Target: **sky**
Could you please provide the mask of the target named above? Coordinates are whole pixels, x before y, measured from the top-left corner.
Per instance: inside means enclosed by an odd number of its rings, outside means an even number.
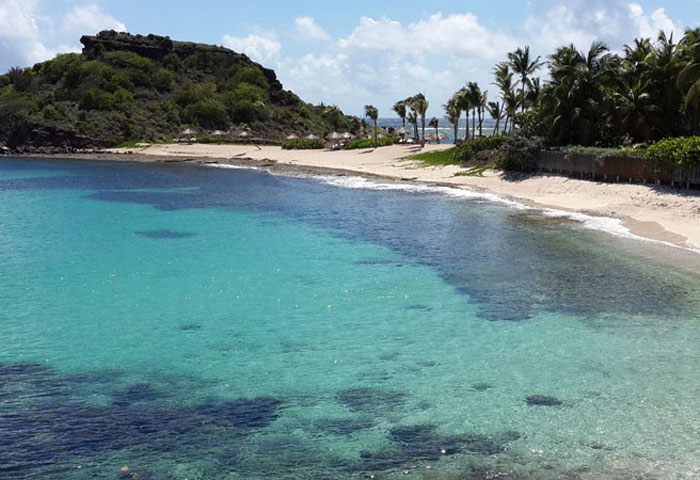
[[[119,0],[0,0],[0,72],[14,66],[27,67],[61,53],[80,51],[79,36],[109,29],[143,34],[154,33],[181,40],[221,45],[231,48],[276,71],[285,88],[290,89],[307,102],[338,105],[345,113],[361,115],[366,104],[378,106],[381,117],[394,116],[391,107],[396,101],[423,92],[430,103],[429,115],[442,116],[441,105],[468,81],[477,81],[493,100],[497,96],[492,73],[493,66],[518,47],[529,45],[533,54],[545,58],[559,46],[572,43],[584,50],[595,40],[604,40],[614,52],[638,37],[656,37],[660,29],[680,37],[685,29],[700,26],[700,0],[544,0],[491,2],[466,0],[460,2],[403,0],[326,2],[302,0],[249,1]]]

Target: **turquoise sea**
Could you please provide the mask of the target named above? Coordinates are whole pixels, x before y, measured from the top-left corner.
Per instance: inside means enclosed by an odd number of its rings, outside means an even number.
[[[0,161],[0,479],[186,479],[190,480],[396,478],[449,479],[692,479],[700,477],[700,258],[699,254],[607,233],[604,219],[579,222],[485,197],[435,189],[377,184],[349,177],[294,177],[253,170],[9,158]]]

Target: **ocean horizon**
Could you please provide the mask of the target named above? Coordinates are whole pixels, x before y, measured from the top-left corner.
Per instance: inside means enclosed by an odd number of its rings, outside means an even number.
[[[531,208],[494,195],[344,176],[277,174],[258,169],[61,160],[3,158],[0,162],[0,279],[0,477],[10,479],[299,479],[303,478],[548,479],[694,478],[700,474],[699,422],[700,258],[697,253],[637,239],[614,220]]]

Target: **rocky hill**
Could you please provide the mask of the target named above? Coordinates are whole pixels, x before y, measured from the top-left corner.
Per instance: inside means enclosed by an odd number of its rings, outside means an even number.
[[[205,136],[207,131],[237,129],[245,125],[256,136],[267,141],[278,141],[291,133],[323,135],[334,130],[358,131],[362,125],[358,118],[345,116],[337,107],[313,106],[304,102],[292,92],[284,89],[273,71],[254,62],[244,55],[222,47],[174,41],[167,37],[152,35],[144,36],[107,31],[80,38],[84,48],[82,54],[66,54],[25,69],[14,68],[0,78],[0,142],[14,149],[27,150],[46,148],[82,148],[112,146],[139,141],[166,141],[176,137],[184,128],[193,128]]]

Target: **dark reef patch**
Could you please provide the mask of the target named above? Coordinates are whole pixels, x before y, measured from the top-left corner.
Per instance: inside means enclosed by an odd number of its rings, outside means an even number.
[[[427,305],[421,304],[415,304],[405,307],[406,310],[413,311],[423,311],[428,312],[433,310],[433,308]]]
[[[160,403],[158,392],[146,383],[134,384],[114,396],[114,404],[103,407],[87,406],[56,394],[82,385],[74,383],[77,377],[58,374],[40,364],[0,364],[0,450],[2,457],[0,464],[0,478],[46,478],[45,471],[61,468],[58,464],[71,457],[91,457],[107,451],[115,451],[146,444],[151,452],[175,452],[183,442],[205,446],[224,441],[233,445],[243,435],[254,430],[265,428],[278,418],[281,401],[269,397],[245,398],[224,402],[212,402],[192,407],[174,407],[166,403]],[[94,373],[84,378],[104,378]]]
[[[396,408],[404,404],[406,400],[406,394],[402,392],[388,391],[374,388],[362,387],[357,388],[353,388],[341,391],[337,395],[337,401],[353,411],[362,412],[374,412]]]
[[[113,404],[116,406],[125,406],[142,402],[150,402],[158,399],[158,396],[155,390],[147,383],[138,383],[130,386],[123,392],[120,393],[113,396]]]
[[[560,406],[564,403],[556,397],[541,395],[531,395],[526,398],[527,405],[532,406]]]
[[[165,240],[170,239],[180,239],[192,237],[196,233],[188,232],[179,232],[174,230],[160,229],[162,230],[143,231],[139,231],[135,232],[134,231],[135,235],[148,238],[155,239]]]
[[[491,384],[484,382],[476,382],[471,385],[470,389],[477,392],[483,392],[490,389],[494,388],[495,387]]]
[[[391,447],[375,452],[365,451],[361,453],[359,461],[352,464],[350,468],[356,471],[374,472],[396,470],[409,468],[417,462],[436,461],[441,457],[464,453],[487,456],[501,453],[507,450],[507,444],[520,438],[520,434],[516,432],[506,432],[500,435],[493,436],[473,435],[439,436],[434,425],[416,425],[391,428],[389,432],[389,437],[393,443]]]
[[[202,329],[202,326],[197,324],[187,324],[179,327],[180,332],[181,331],[198,331]]]
[[[371,429],[375,426],[375,422],[366,418],[330,418],[319,420],[313,423],[313,429],[318,432],[341,436],[351,435],[360,431]]]

